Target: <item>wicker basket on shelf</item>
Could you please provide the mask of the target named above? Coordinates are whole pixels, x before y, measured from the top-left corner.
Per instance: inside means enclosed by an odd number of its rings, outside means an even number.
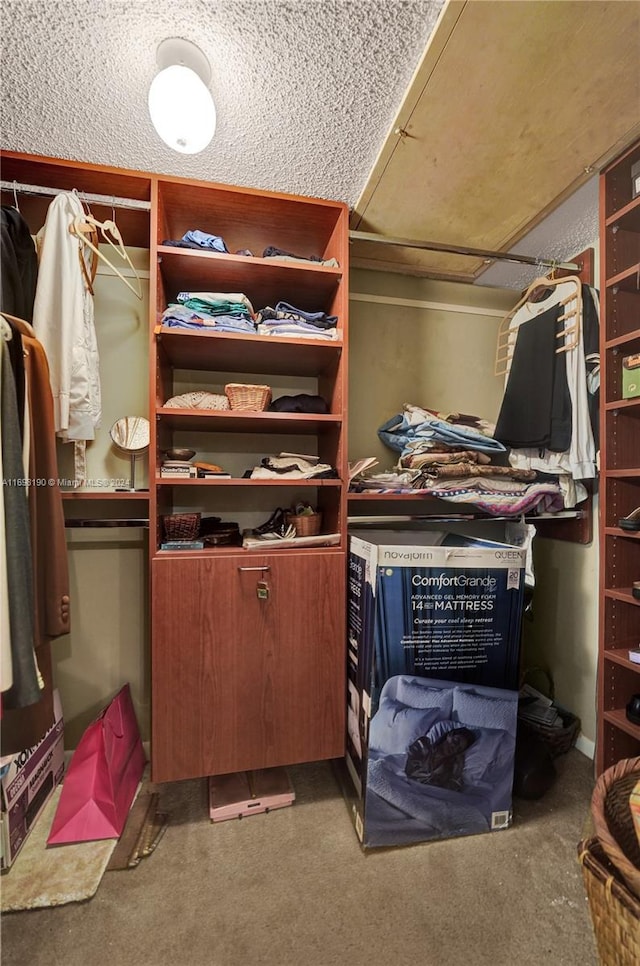
[[[634,893],[640,903],[640,850],[630,806],[630,795],[635,785],[640,779],[640,757],[623,759],[604,771],[597,780],[592,796],[591,811],[595,832],[607,857],[619,873],[626,886]]]
[[[296,530],[296,536],[300,537],[313,536],[320,534],[322,515],[319,511],[309,514],[298,514],[286,512],[286,523],[294,526]]]
[[[201,513],[176,513],[164,515],[162,519],[166,539],[171,541],[176,540],[193,540],[198,536],[200,527]]]
[[[271,399],[271,387],[263,385],[240,384],[230,383],[225,386],[225,393],[229,401],[230,409],[237,410],[264,411],[269,406]]]
[[[640,899],[625,884],[615,867],[609,860],[598,838],[590,838],[579,843],[578,852],[599,959],[601,966],[636,966],[640,961]]]

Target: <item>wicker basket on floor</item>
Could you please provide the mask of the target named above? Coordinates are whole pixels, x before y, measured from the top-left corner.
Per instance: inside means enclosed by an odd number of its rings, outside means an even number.
[[[578,717],[555,702],[555,689],[553,679],[550,673],[546,668],[538,666],[528,668],[524,671],[521,684],[529,683],[545,694],[553,701],[553,705],[562,721],[562,726],[557,728],[546,726],[539,722],[535,722],[518,716],[518,729],[525,733],[530,733],[541,740],[546,746],[553,758],[568,752],[575,744],[580,733],[581,727],[581,721]]]
[[[628,889],[612,864],[608,859],[601,844],[596,837],[581,841],[578,850],[599,959],[602,966],[636,966],[640,961],[640,899]]]
[[[568,752],[575,744],[581,729],[581,722],[579,718],[557,705],[553,705],[562,720],[562,726],[558,728],[548,727],[541,723],[524,720],[521,716],[518,720],[518,727],[533,734],[544,742],[553,758]]]
[[[263,385],[237,384],[227,384],[225,387],[225,393],[229,401],[230,407],[233,410],[263,411],[267,409],[271,400],[271,387]]]
[[[296,536],[300,537],[313,536],[320,534],[322,517],[322,513],[317,512],[310,514],[298,514],[286,513],[286,523],[294,526],[296,530]]]
[[[592,795],[591,812],[595,832],[609,861],[613,864],[629,889],[640,899],[640,851],[630,805],[630,795],[635,785],[640,779],[640,757],[623,759],[604,771],[597,781]]]

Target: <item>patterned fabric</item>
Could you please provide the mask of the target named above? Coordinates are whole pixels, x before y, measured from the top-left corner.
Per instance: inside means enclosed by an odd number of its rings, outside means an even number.
[[[496,516],[505,515],[518,515],[535,509],[539,512],[557,512],[565,509],[561,488],[556,480],[529,483],[483,478],[471,478],[463,480],[458,479],[438,482],[417,489],[410,486],[398,486],[368,487],[366,480],[352,484],[352,492],[367,492],[385,494],[417,494],[458,504],[472,504],[485,513]]]

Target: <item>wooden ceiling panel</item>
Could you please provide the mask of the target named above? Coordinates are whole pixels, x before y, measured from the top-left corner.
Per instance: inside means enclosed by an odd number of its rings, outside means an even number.
[[[384,146],[352,218],[352,228],[407,239],[426,240],[506,251],[640,131],[640,4],[584,0],[521,2],[453,2],[448,3],[403,103],[392,132]],[[372,261],[396,264],[404,271],[473,276],[485,265],[454,256],[354,242],[351,261],[357,266]]]

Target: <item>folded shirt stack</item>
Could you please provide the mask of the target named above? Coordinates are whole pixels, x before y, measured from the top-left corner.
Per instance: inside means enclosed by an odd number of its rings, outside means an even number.
[[[309,338],[334,340],[338,338],[337,327],[337,317],[328,315],[321,311],[309,312],[291,305],[283,301],[279,301],[275,307],[267,306],[259,311],[256,318],[258,334],[272,336],[284,336],[296,338]]]
[[[340,267],[336,258],[322,259],[316,255],[305,256],[282,250],[274,246],[268,246],[263,252],[263,258],[271,258],[278,261],[292,262],[313,263],[328,267]]]
[[[198,229],[188,230],[179,240],[166,239],[162,243],[164,246],[205,250],[212,251],[216,251],[220,253],[228,253],[228,250],[222,237],[205,232]]]
[[[161,322],[162,326],[196,329],[210,328],[220,332],[243,333],[255,334],[254,310],[248,298],[243,293],[183,292],[178,294],[176,303],[171,303],[163,314]]]

